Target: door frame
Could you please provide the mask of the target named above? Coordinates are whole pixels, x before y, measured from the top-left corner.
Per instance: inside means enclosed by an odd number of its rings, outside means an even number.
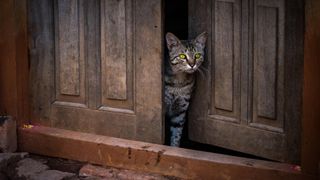
[[[0,92],[0,112],[14,117],[17,121],[19,126],[29,123],[30,117],[29,85],[28,80],[29,73],[27,37],[27,0],[4,0],[0,2],[0,15],[1,21],[0,32],[1,36],[0,47],[0,84],[1,89]],[[311,175],[315,178],[320,174],[319,170],[320,158],[320,142],[317,137],[320,137],[320,133],[319,129],[320,125],[319,118],[320,120],[320,94],[318,93],[320,88],[320,80],[319,82],[320,73],[318,69],[320,54],[319,47],[320,49],[320,32],[317,30],[320,29],[319,21],[320,17],[320,1],[305,0],[305,20],[304,65],[303,106],[302,125],[303,130],[301,136],[302,141],[301,158],[301,164],[302,174]],[[222,170],[227,170],[231,177],[235,177],[235,173],[243,170],[242,167],[231,161],[228,166],[222,166],[226,164],[223,160],[215,163],[215,164],[223,167]],[[172,154],[171,156],[178,158],[185,155]],[[262,173],[266,168],[256,167]],[[207,154],[199,151],[198,155],[201,156]],[[209,171],[208,167],[217,168],[208,164],[205,165]],[[254,160],[246,158],[249,162]],[[21,140],[18,145],[21,147]]]

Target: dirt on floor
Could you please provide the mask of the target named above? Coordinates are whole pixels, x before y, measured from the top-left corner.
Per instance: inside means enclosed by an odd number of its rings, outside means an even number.
[[[179,178],[150,173],[143,172],[117,168],[111,167],[104,167],[76,161],[58,158],[49,157],[32,154],[24,153],[0,153],[0,180],[103,180],[146,180],[179,180]]]

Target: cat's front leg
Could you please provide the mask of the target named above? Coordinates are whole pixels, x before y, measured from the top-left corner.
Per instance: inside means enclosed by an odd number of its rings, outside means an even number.
[[[170,141],[170,146],[180,147],[178,146],[180,146],[181,136],[182,138],[182,133],[185,121],[186,113],[187,112],[184,112],[176,116],[172,117],[171,117],[170,134],[171,134]]]
[[[180,147],[180,143],[183,129],[186,119],[186,114],[189,104],[189,102],[190,96],[181,96],[173,101],[171,108],[172,115],[170,119],[170,134],[171,132],[170,141],[170,146]]]

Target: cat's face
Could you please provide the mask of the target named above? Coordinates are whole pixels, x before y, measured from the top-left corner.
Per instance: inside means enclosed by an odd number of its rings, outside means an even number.
[[[169,59],[172,70],[175,73],[185,72],[186,73],[194,73],[200,66],[204,60],[204,50],[207,37],[207,33],[205,32],[196,37],[194,40],[188,41],[180,41],[176,36],[171,33],[167,33],[166,36],[167,45],[169,52]]]

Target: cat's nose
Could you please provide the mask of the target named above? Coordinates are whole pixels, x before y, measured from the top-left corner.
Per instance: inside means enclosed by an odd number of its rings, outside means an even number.
[[[188,63],[192,69],[195,65],[195,63]]]
[[[195,65],[195,61],[188,61],[188,63],[192,69]]]

